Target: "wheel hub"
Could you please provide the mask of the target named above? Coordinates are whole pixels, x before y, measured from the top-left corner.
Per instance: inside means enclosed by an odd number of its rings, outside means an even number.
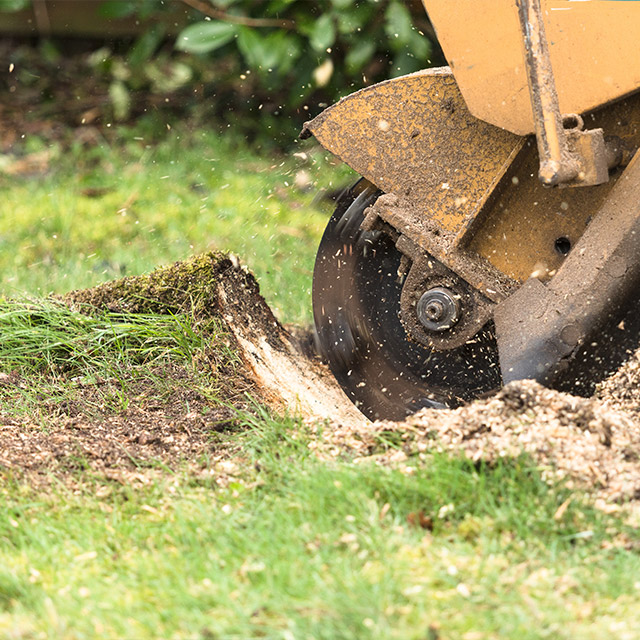
[[[448,330],[458,322],[460,315],[460,306],[459,301],[452,291],[443,287],[435,287],[425,292],[419,300],[416,306],[416,312],[419,320],[423,327],[429,331],[442,332]]]

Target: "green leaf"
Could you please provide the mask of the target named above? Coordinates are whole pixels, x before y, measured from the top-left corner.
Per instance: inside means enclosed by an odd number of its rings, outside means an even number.
[[[236,0],[210,0],[213,5],[220,8],[225,9],[238,1]]]
[[[165,34],[165,28],[160,24],[155,24],[154,26],[146,30],[136,41],[129,51],[128,56],[129,63],[133,66],[137,66],[149,60],[160,44]]]
[[[126,62],[119,57],[115,57],[112,62],[109,69],[114,80],[117,80],[126,83],[131,77],[131,70],[129,66]]]
[[[16,12],[25,9],[30,6],[31,2],[30,0],[0,0],[0,12]]]
[[[285,10],[291,5],[299,0],[271,0],[267,7],[266,12],[269,16],[276,15]]]
[[[95,70],[101,72],[108,72],[113,64],[113,53],[109,47],[104,46],[90,54],[87,59],[89,66]]]
[[[152,90],[157,93],[163,93],[175,91],[188,83],[192,79],[193,75],[192,69],[187,65],[181,62],[156,62],[150,61],[145,66],[145,74],[152,83]]]
[[[259,68],[262,63],[262,57],[265,52],[265,47],[262,39],[254,29],[246,28],[242,28],[239,32],[237,41],[238,47],[249,67],[254,68]]]
[[[167,6],[164,0],[137,0],[136,5],[136,15],[143,20],[146,20],[155,15],[157,17],[162,12],[167,10]]]
[[[349,8],[353,4],[354,0],[331,0],[331,3],[336,9],[341,10]]]
[[[130,112],[131,100],[129,92],[123,82],[116,80],[109,87],[109,95],[114,111],[114,116],[116,120],[123,120],[127,118]]]
[[[338,30],[341,34],[348,35],[352,35],[357,40],[368,37],[361,31],[366,27],[367,23],[371,22],[376,11],[374,6],[367,4],[361,4],[352,7],[345,11],[338,11],[336,14],[338,26]]]
[[[50,39],[46,39],[41,41],[39,48],[40,55],[41,55],[43,60],[49,64],[53,64],[58,63],[62,56],[61,52],[55,44]]]
[[[405,50],[400,52],[395,56],[390,76],[393,77],[397,77],[411,73],[412,73],[421,69],[425,66],[424,61],[416,59],[412,54]]]
[[[98,15],[103,18],[112,19],[117,19],[126,17],[132,15],[136,9],[136,3],[131,0],[127,1],[119,0],[108,0],[100,5],[98,11]]]
[[[432,44],[429,38],[422,36],[416,31],[414,31],[409,43],[409,48],[416,58],[425,62],[429,57],[432,51]]]
[[[359,40],[349,51],[346,56],[345,61],[348,72],[351,73],[357,72],[369,62],[375,52],[376,47],[375,43],[369,40]]]
[[[298,58],[301,52],[299,41],[295,35],[282,31],[271,32],[265,36],[260,35],[256,29],[241,28],[237,40],[238,46],[249,67],[265,71],[274,70],[281,74],[289,70]]]
[[[310,43],[313,48],[317,51],[326,51],[326,49],[332,46],[335,40],[336,33],[335,26],[332,15],[328,13],[324,13],[315,23],[311,34]]]
[[[390,44],[393,48],[409,43],[413,33],[413,28],[410,14],[407,8],[399,3],[394,1],[389,6],[385,14],[385,32],[391,41]]]
[[[202,21],[188,26],[179,34],[175,45],[178,50],[200,54],[207,53],[219,48],[230,42],[235,36],[238,30],[236,26],[232,24],[220,21]]]

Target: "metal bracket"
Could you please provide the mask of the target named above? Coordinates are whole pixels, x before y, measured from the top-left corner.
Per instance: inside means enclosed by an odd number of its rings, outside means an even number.
[[[625,310],[636,301],[640,277],[640,261],[637,249],[637,239],[640,235],[640,153],[636,155],[613,188],[609,197],[551,281],[547,285],[532,277],[516,292],[497,306],[494,315],[501,368],[504,382],[532,378],[542,383],[556,386],[582,346],[613,350],[609,329],[617,326]],[[600,366],[593,366],[594,372],[602,371]]]
[[[408,237],[401,234],[396,241],[396,246],[401,253],[409,259],[411,264],[403,284],[400,301],[401,313],[400,317],[403,325],[412,339],[428,347],[438,350],[448,350],[460,347],[469,341],[489,321],[495,304],[428,253],[423,250]],[[434,291],[442,287],[453,294],[459,308],[457,313],[458,317],[456,323],[443,332],[427,330],[419,318],[420,299],[426,291]]]
[[[607,145],[602,128],[584,131],[582,118],[574,114],[561,114],[545,31],[540,0],[516,0],[524,44],[526,70],[535,125],[540,160],[539,179],[544,185],[584,186],[595,185],[607,182],[609,178],[608,170],[619,163],[621,157],[614,145]]]

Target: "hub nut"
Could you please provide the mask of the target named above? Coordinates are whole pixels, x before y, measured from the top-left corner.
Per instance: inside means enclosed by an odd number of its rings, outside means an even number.
[[[460,306],[459,301],[453,292],[446,288],[442,287],[436,287],[425,292],[417,303],[416,310],[418,318],[424,328],[431,331],[440,332],[448,330],[458,322],[460,315]]]

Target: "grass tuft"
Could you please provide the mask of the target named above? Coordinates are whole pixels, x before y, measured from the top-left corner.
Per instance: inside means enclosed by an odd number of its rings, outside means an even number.
[[[188,316],[114,313],[87,309],[87,314],[71,310],[60,301],[32,299],[0,300],[0,368],[5,371],[17,371],[21,374],[56,372],[70,374],[81,372],[85,375],[102,373],[124,363],[132,365],[165,362],[173,360],[191,361],[204,346],[202,337],[196,333]]]
[[[76,304],[74,309],[55,299],[0,299],[0,407],[9,415],[27,414],[37,423],[45,425],[59,413],[65,414],[67,407],[75,407],[83,413],[93,414],[111,411],[116,414],[126,413],[135,403],[153,404],[152,397],[157,397],[161,404],[183,386],[189,387],[213,404],[220,403],[224,389],[232,390],[237,358],[221,320],[213,316],[198,322],[188,313],[132,313],[107,311]]]

